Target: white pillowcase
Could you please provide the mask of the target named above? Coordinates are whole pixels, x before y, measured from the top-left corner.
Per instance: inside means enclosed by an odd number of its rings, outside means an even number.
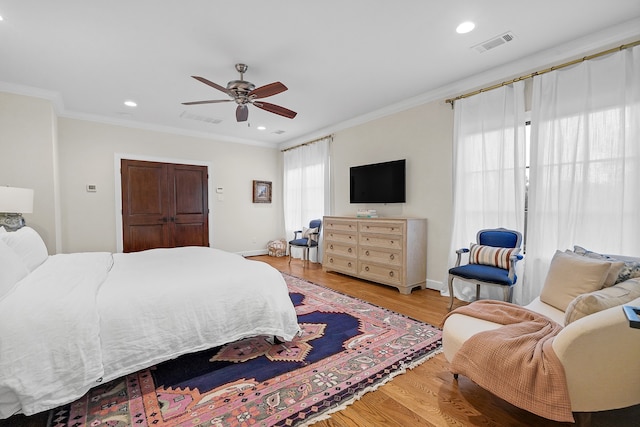
[[[579,295],[602,289],[612,263],[579,256],[571,255],[557,250],[551,262],[545,282],[540,295],[540,300],[564,312],[572,301]]]
[[[0,233],[0,238],[7,246],[13,250],[22,261],[29,271],[32,271],[44,262],[48,257],[48,251],[42,239],[36,231],[29,227],[25,226],[14,232]]]
[[[10,293],[16,283],[29,274],[28,269],[16,253],[8,246],[4,242],[0,240],[0,300]]]

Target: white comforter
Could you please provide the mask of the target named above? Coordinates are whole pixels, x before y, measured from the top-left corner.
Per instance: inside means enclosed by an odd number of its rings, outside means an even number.
[[[128,254],[86,253],[55,255],[18,283],[14,291],[0,302],[0,419],[19,411],[29,415],[73,401],[97,384],[178,356],[255,335],[274,335],[290,341],[299,331],[296,315],[281,273],[264,263],[246,260],[241,256],[210,248],[188,247],[169,249],[158,249]]]

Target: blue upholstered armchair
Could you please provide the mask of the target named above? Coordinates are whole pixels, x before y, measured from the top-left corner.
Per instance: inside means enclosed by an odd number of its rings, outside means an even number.
[[[457,278],[467,282],[476,284],[476,301],[480,296],[480,285],[501,286],[504,292],[504,300],[512,303],[513,288],[517,280],[515,269],[516,263],[524,257],[519,253],[523,235],[519,232],[502,228],[480,230],[477,234],[477,244],[472,244],[470,248],[463,248],[456,251],[457,257],[455,267],[449,269],[448,284],[451,301],[448,311],[452,309],[454,301],[453,280]],[[460,265],[463,253],[469,253],[469,262],[465,265]]]
[[[303,248],[303,261],[309,262],[309,249],[315,248],[317,253],[322,223],[320,219],[310,220],[309,228],[303,227],[303,230],[294,231],[294,239],[288,242],[289,260],[289,264],[291,261],[291,253],[292,247]]]

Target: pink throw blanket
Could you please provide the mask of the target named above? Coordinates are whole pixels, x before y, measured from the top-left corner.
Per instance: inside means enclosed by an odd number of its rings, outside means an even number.
[[[516,406],[548,419],[563,422],[574,422],[566,381],[564,368],[552,348],[553,339],[562,328],[559,324],[542,315],[513,304],[499,301],[483,300],[459,308],[448,314],[445,318],[455,313],[466,315],[504,325],[498,329],[477,333],[465,342],[454,358],[451,364],[451,372],[464,375],[485,389]]]

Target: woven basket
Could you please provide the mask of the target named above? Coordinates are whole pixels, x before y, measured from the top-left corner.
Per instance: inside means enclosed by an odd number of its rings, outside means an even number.
[[[281,257],[286,255],[287,245],[286,241],[283,239],[278,239],[280,240],[275,240],[268,242],[267,247],[269,256]]]

